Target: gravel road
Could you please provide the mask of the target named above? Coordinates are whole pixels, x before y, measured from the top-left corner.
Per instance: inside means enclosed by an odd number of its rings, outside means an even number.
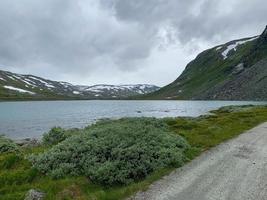
[[[135,200],[267,200],[267,122],[248,131],[236,138],[220,145],[203,154],[199,157],[183,167],[174,171],[174,172],[151,185],[149,189],[145,192],[140,192],[130,199]]]

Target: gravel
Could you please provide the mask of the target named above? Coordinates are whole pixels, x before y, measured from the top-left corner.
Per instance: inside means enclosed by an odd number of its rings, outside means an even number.
[[[169,175],[151,185],[147,191],[138,193],[129,199],[134,200],[267,200],[267,123],[264,123],[242,134],[238,137],[220,145],[206,152],[185,166],[176,170]]]

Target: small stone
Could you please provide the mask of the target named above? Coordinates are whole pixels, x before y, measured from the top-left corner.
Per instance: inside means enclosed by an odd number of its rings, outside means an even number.
[[[45,196],[45,193],[42,192],[38,190],[32,189],[30,189],[27,193],[24,200],[43,200]]]

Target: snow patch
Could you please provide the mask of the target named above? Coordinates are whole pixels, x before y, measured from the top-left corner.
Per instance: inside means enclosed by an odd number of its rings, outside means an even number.
[[[27,84],[28,85],[33,86],[31,87],[36,87],[36,86],[28,81],[27,80],[29,79],[26,79],[26,80],[19,76],[15,75],[12,76],[19,80]],[[28,87],[28,86],[27,85],[27,87]]]
[[[5,81],[6,81],[4,78],[0,77],[0,80]]]
[[[85,91],[98,92],[104,92],[106,90],[110,90],[108,91],[113,90],[121,90],[125,89],[120,86],[110,85],[94,85],[96,86],[92,86],[85,89]]]
[[[26,81],[31,84],[33,85],[37,84],[35,82],[29,79],[25,78],[24,81]]]
[[[11,86],[2,86],[5,88],[11,90],[17,91],[23,93],[28,93],[33,95],[36,93],[29,91],[25,90],[20,88],[18,88]]]
[[[137,86],[133,85],[121,85],[119,86],[125,89],[129,89],[130,90],[135,88]]]
[[[127,85],[98,85],[90,86],[86,88],[81,88],[82,90],[80,91],[86,91],[98,93],[103,93],[106,91],[112,92],[113,93],[123,91],[130,91],[135,92],[140,94],[144,94],[148,92],[145,90],[151,89],[156,86],[145,84],[139,84],[133,85],[129,84]]]
[[[65,88],[73,86],[73,85],[67,82],[61,82],[59,83],[65,87]]]
[[[223,46],[220,46],[216,48],[216,51],[220,50]]]
[[[81,93],[78,91],[72,91],[74,92],[72,93],[77,95]]]
[[[237,41],[235,43],[228,45],[226,49],[222,52],[222,55],[224,60],[228,58],[228,53],[232,50],[236,51],[237,46],[244,44],[250,41],[252,41],[258,38],[258,35],[257,37],[251,38],[247,40]]]
[[[55,86],[51,85],[51,84],[44,81],[35,77],[31,76],[30,78],[38,81],[44,84],[46,87],[51,88],[55,88]]]
[[[141,88],[139,89],[146,90],[144,89],[149,88],[145,85],[143,85],[139,87]]]
[[[120,86],[106,85],[96,85],[98,86],[93,86],[92,89],[99,90],[106,90],[117,89],[121,89],[121,87]]]
[[[105,91],[101,90],[91,88],[87,88],[87,89],[84,90],[86,91],[95,92],[98,93],[103,92]]]
[[[7,77],[15,81],[16,79],[14,77],[7,75]]]

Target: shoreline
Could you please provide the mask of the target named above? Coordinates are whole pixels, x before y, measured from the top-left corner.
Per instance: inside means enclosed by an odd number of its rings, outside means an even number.
[[[161,120],[157,119],[141,118],[134,120],[141,123],[154,121],[155,127],[160,123],[164,123],[170,132],[170,133],[183,138],[190,146],[188,150],[184,152],[186,157],[186,162],[179,167],[169,166],[157,171],[152,172],[141,179],[125,185],[113,185],[110,187],[103,185],[95,185],[84,173],[77,176],[68,176],[68,174],[61,178],[55,179],[42,171],[36,171],[27,158],[32,155],[36,155],[45,160],[45,162],[39,162],[41,168],[49,163],[62,162],[57,159],[66,159],[72,158],[72,151],[77,152],[80,157],[87,155],[76,151],[76,147],[83,144],[78,139],[86,140],[85,135],[79,135],[73,139],[71,138],[74,134],[89,133],[94,130],[101,130],[97,133],[109,135],[112,131],[116,137],[116,129],[109,129],[117,124],[117,127],[121,127],[123,123],[127,122],[128,132],[124,133],[127,128],[120,129],[122,134],[128,134],[127,139],[132,134],[131,130],[137,126],[132,127],[133,119],[113,120],[109,122],[102,122],[90,129],[80,130],[83,132],[72,132],[73,134],[66,137],[58,143],[51,146],[46,143],[40,144],[40,139],[39,141],[29,138],[17,140],[23,146],[29,148],[20,148],[19,154],[14,153],[4,154],[0,155],[0,160],[4,163],[10,162],[7,168],[0,164],[0,168],[4,173],[0,175],[0,179],[3,178],[3,187],[6,192],[3,197],[13,197],[13,199],[22,199],[29,190],[35,188],[50,196],[50,199],[56,199],[62,195],[63,191],[79,191],[79,193],[75,193],[75,198],[86,199],[94,199],[98,200],[110,197],[115,197],[112,199],[122,200],[132,196],[137,192],[147,190],[149,186],[172,172],[176,169],[193,160],[203,153],[220,144],[236,137],[248,130],[267,120],[267,106],[244,106],[229,106],[211,111],[212,115],[203,115],[195,118],[181,117],[165,118]],[[102,144],[105,150],[105,145],[109,145],[111,140],[108,136],[108,140]],[[45,168],[50,169],[57,170],[60,166],[56,164],[56,168]],[[131,156],[130,156],[124,161],[131,162]],[[53,157],[59,153],[66,156]],[[70,193],[65,193],[70,199],[74,199],[73,196],[68,196]],[[64,141],[66,138],[67,140],[64,145],[59,143]],[[71,164],[77,161],[66,160]],[[131,153],[127,148],[122,150]],[[14,184],[14,180],[19,182],[19,184]],[[112,130],[111,132],[107,134],[107,130]],[[104,174],[109,178],[109,173]],[[121,145],[115,145],[115,150],[116,148]],[[141,130],[137,128],[135,132]],[[63,134],[67,134],[63,129]],[[158,148],[160,147],[160,143],[152,143],[159,144]]]
[[[4,119],[6,114],[13,116],[14,114],[14,119],[11,120],[8,118],[1,128],[0,132],[10,139],[15,140],[35,139],[40,140],[45,132],[49,131],[52,127],[57,126],[63,127],[64,129],[75,128],[83,128],[103,118],[104,114],[110,119],[115,119],[131,117],[151,117],[162,118],[169,117],[173,118],[180,117],[197,117],[201,115],[207,115],[209,111],[218,109],[221,107],[233,105],[235,106],[252,105],[267,105],[267,102],[250,102],[244,101],[240,102],[232,101],[191,101],[156,101],[139,100],[134,102],[126,100],[95,100],[91,101],[83,101],[84,103],[77,101],[50,101],[45,104],[45,101],[23,102],[16,102],[10,103],[4,102],[1,107],[4,110],[0,117]],[[125,113],[119,110],[121,106],[126,107],[124,106],[131,107]],[[43,116],[38,117],[37,121],[33,116],[38,116],[43,112],[47,113]],[[64,107],[69,105],[74,107],[63,111]],[[87,113],[80,115],[78,113],[80,110],[83,114],[83,110]],[[25,121],[22,117],[16,117],[25,114]],[[50,119],[57,119],[56,123]],[[93,105],[97,105],[96,109]],[[20,123],[24,126],[19,126]]]
[[[264,104],[259,104],[255,105],[251,104],[235,105],[223,106],[216,108],[218,109],[208,111],[207,113],[196,116],[182,116],[164,117],[153,117],[151,118],[161,119],[170,118],[174,120],[174,119],[179,118],[189,118],[196,119],[201,117],[205,117],[213,115],[215,115],[214,112],[226,107],[232,107],[236,108],[241,107],[252,107],[263,106],[267,106],[267,102],[261,102]],[[43,141],[42,140],[43,134],[45,134],[45,132],[41,134],[40,137],[34,137],[16,138],[11,138],[4,134],[3,135],[8,138],[10,139],[19,145],[35,143]],[[113,118],[102,118],[95,120],[95,122],[87,124],[82,127],[64,128],[62,128],[66,130],[73,129],[83,129],[88,126],[90,126],[95,123],[104,119],[105,120],[113,120],[111,121],[118,120],[124,118],[136,118],[134,115],[133,117],[129,117]],[[137,118],[150,118],[152,117],[141,116],[137,116]],[[142,111],[135,111],[138,113],[142,113]],[[48,131],[52,129],[54,127],[51,127]],[[111,100],[106,100],[109,101]],[[59,126],[54,126],[57,127]]]
[[[120,98],[114,99],[116,98],[104,99],[77,99],[75,98],[71,99],[66,98],[58,99],[52,99],[54,98],[48,99],[7,99],[1,99],[0,97],[0,103],[3,102],[38,102],[49,101],[47,102],[54,101],[202,101],[210,101],[229,102],[266,102],[267,104],[267,100],[248,99],[242,99],[244,100],[236,99],[237,100],[231,99],[228,100],[224,99],[142,99],[136,98],[138,99],[128,98]]]

